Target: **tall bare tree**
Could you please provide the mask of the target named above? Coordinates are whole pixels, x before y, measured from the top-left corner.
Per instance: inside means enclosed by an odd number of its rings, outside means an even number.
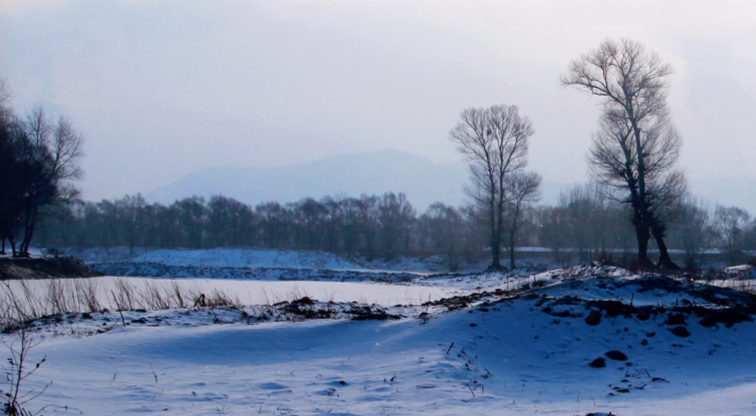
[[[489,108],[471,108],[464,110],[461,114],[459,123],[452,129],[449,135],[450,140],[458,145],[458,149],[464,156],[469,165],[472,184],[467,190],[477,206],[484,212],[487,224],[488,241],[492,256],[491,269],[502,269],[500,261],[501,246],[507,221],[506,212],[511,195],[507,193],[515,173],[524,169],[527,163],[528,140],[534,131],[528,118],[520,116],[516,106],[496,105]]]
[[[671,67],[662,61],[657,53],[648,52],[642,44],[627,39],[617,41],[606,40],[599,47],[571,62],[568,73],[561,78],[564,86],[572,86],[591,95],[602,98],[602,113],[599,132],[594,136],[593,145],[588,157],[592,176],[600,183],[619,191],[620,199],[632,207],[638,247],[638,259],[641,265],[648,264],[648,243],[652,234],[660,251],[659,265],[663,267],[676,267],[669,256],[664,240],[666,223],[672,218],[674,202],[683,196],[687,184],[682,172],[673,168],[679,157],[681,140],[670,120],[666,102],[667,78],[672,72]]]

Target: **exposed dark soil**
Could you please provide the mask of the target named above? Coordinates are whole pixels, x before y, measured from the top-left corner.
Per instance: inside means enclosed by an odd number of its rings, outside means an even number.
[[[57,256],[48,258],[0,258],[0,280],[42,279],[46,278],[57,277],[73,278],[74,277],[94,277],[102,275],[91,270],[81,261],[69,256]]]
[[[620,281],[607,277],[596,285],[605,288],[611,285],[617,288],[633,285],[637,293],[656,290],[668,293],[693,295],[706,303],[694,305],[687,300],[667,306],[663,305],[634,306],[632,301],[585,299],[575,296],[553,297],[526,288],[509,292],[500,289],[447,298],[425,304],[445,306],[450,310],[460,309],[482,300],[477,309],[486,313],[489,307],[501,302],[519,298],[535,300],[535,306],[541,308],[544,313],[561,318],[583,318],[586,324],[593,326],[601,325],[602,317],[611,318],[621,316],[646,321],[652,318],[661,317],[666,325],[674,328],[674,334],[685,338],[686,326],[696,322],[705,327],[711,327],[721,324],[728,328],[742,322],[753,322],[756,314],[756,295],[731,289],[715,287],[691,282],[684,279],[673,279],[665,276],[649,275],[641,278],[624,281]],[[575,280],[561,283],[579,293],[584,281]],[[572,305],[577,307],[568,309],[556,309],[557,306]]]

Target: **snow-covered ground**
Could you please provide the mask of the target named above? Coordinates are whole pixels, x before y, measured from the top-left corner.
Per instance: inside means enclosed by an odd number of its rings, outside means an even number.
[[[81,251],[74,249],[61,249],[63,253],[74,256],[87,263],[99,263],[128,261],[138,263],[155,263],[172,266],[217,267],[240,268],[296,268],[342,270],[363,270],[369,267],[338,255],[325,252],[300,250],[248,249],[220,248],[200,250],[180,249],[166,249],[146,250],[142,248],[134,248],[133,253],[128,247],[115,247],[110,249],[98,248],[87,248]]]
[[[22,281],[6,281],[0,288],[1,299],[9,287],[18,299],[22,300],[32,296],[42,300],[54,296],[55,292],[71,293],[78,287],[84,286],[84,291],[92,289],[101,307],[114,309],[112,292],[119,293],[119,288],[125,284],[129,286],[134,293],[147,295],[155,289],[162,294],[174,292],[176,287],[189,294],[209,294],[219,292],[227,295],[237,303],[244,305],[262,305],[297,299],[305,296],[322,301],[346,302],[357,301],[367,304],[375,304],[384,306],[418,304],[468,292],[440,286],[400,285],[352,282],[281,281],[231,280],[133,278],[106,276],[97,278],[52,280],[44,279]]]
[[[220,248],[203,250],[171,249],[146,250],[142,248],[134,248],[133,253],[128,247],[115,247],[107,249],[100,248],[72,249],[60,249],[62,253],[76,257],[104,273],[164,272],[166,268],[186,276],[197,274],[197,270],[204,269],[204,275],[222,276],[226,271],[232,274],[228,278],[239,278],[230,269],[250,269],[261,270],[268,269],[348,271],[364,272],[369,270],[380,273],[436,274],[441,273],[476,273],[486,269],[489,259],[484,258],[468,260],[460,256],[454,258],[453,267],[448,257],[439,255],[426,257],[400,256],[390,260],[379,257],[369,258],[359,255],[352,258],[320,251],[260,249],[240,248]],[[544,269],[555,264],[550,258],[529,258],[528,253],[541,254],[549,250],[536,248],[524,248],[518,255],[518,262],[521,267],[539,268]],[[162,267],[155,268],[154,264]],[[183,272],[178,268],[185,268]],[[137,274],[126,274],[132,276]]]
[[[136,413],[190,415],[222,414],[315,415],[479,414],[628,415],[745,415],[756,413],[756,323],[740,310],[754,312],[751,295],[675,279],[634,275],[622,269],[592,264],[536,274],[434,277],[403,285],[327,282],[265,282],[189,279],[165,281],[165,284],[207,285],[198,290],[219,288],[242,295],[265,287],[269,294],[262,306],[158,310],[96,313],[52,316],[35,322],[34,332],[42,342],[30,351],[30,362],[46,357],[38,372],[25,384],[25,388],[49,386],[45,393],[26,406],[33,411],[48,404],[45,414],[123,415]],[[392,306],[395,301],[416,304],[430,295],[433,300],[454,294],[457,298],[423,306]],[[370,307],[375,319],[349,320],[374,301],[386,307]],[[162,280],[127,278],[135,285],[153,285]],[[273,287],[287,303],[270,306]],[[2,334],[2,341],[13,342],[17,334]],[[302,300],[299,296],[321,299],[321,303]],[[723,305],[741,305],[739,310],[723,309]],[[97,289],[109,288],[104,277]]]
[[[221,267],[275,268],[343,270],[363,270],[367,267],[344,257],[329,253],[313,251],[277,250],[255,249],[229,249],[219,248],[207,250],[157,250],[148,252],[130,260],[134,262],[145,263],[157,263],[172,266]]]

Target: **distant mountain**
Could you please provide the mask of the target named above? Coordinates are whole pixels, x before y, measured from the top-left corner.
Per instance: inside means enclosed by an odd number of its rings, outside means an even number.
[[[176,200],[194,195],[207,197],[218,194],[231,197],[252,205],[265,201],[294,202],[306,197],[320,198],[327,195],[344,194],[350,196],[358,196],[362,194],[381,194],[389,191],[405,193],[412,204],[421,212],[434,202],[439,201],[455,206],[463,205],[465,198],[463,187],[469,183],[467,166],[463,162],[438,164],[419,156],[395,150],[335,156],[309,163],[285,166],[262,168],[233,168],[225,167],[201,169],[186,175],[172,183],[149,192],[144,196],[150,201],[169,204]],[[690,179],[691,190],[695,195],[703,198],[713,206],[717,204],[739,206],[756,215],[756,178],[741,177],[737,178]],[[542,184],[542,203],[550,204],[555,203],[560,192],[573,185],[544,180]]]
[[[208,197],[217,193],[250,204],[256,204],[263,201],[294,202],[306,197],[320,198],[327,195],[343,194],[353,196],[364,194],[381,194],[389,191],[405,193],[415,208],[422,212],[433,202],[439,201],[456,206],[463,204],[464,198],[463,186],[469,182],[467,166],[462,163],[437,164],[425,158],[395,150],[336,156],[309,163],[294,165],[264,168],[233,168],[223,167],[202,169],[191,173],[170,184],[146,193],[148,201],[167,203],[193,195]],[[544,202],[553,202],[557,194],[569,185],[560,183],[544,181],[543,188]]]

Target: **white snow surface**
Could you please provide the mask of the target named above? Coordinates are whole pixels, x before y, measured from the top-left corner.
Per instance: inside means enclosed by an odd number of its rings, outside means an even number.
[[[620,317],[590,328],[579,318],[557,319],[540,311],[533,300],[508,301],[485,309],[461,310],[437,316],[424,325],[417,318],[390,322],[334,320],[280,323],[208,325],[211,316],[198,313],[194,321],[190,317],[175,326],[130,326],[94,336],[48,336],[33,352],[32,358],[47,357],[34,381],[36,388],[53,379],[48,391],[34,403],[68,405],[68,411],[49,407],[47,414],[130,414],[134,413],[190,415],[303,414],[373,415],[377,414],[444,415],[497,414],[525,415],[538,414],[568,415],[601,412],[619,415],[677,415],[752,414],[756,409],[751,396],[756,393],[755,324],[745,323],[733,328],[705,328],[691,323],[691,338],[676,338],[658,319],[645,322]],[[588,363],[615,348],[626,352],[632,365],[607,359],[607,368],[589,368]],[[628,389],[629,393],[617,393],[614,387]]]
[[[206,250],[172,250],[162,249],[144,253],[130,260],[136,262],[157,263],[172,266],[219,267],[278,268],[313,269],[340,270],[362,270],[366,267],[344,257],[324,252],[313,251],[258,249],[236,249],[218,248]]]
[[[450,261],[448,257],[440,255],[422,257],[401,255],[389,260],[379,256],[369,259],[362,254],[351,257],[320,251],[250,248],[222,248],[194,250],[186,249],[146,249],[142,247],[136,247],[132,250],[127,247],[112,247],[107,249],[103,248],[60,248],[61,253],[73,256],[89,264],[97,264],[99,268],[104,263],[146,263],[182,267],[228,268],[282,268],[345,271],[357,271],[372,270],[385,273],[402,272],[421,274],[448,273],[477,273],[487,268],[489,258],[482,258],[471,261],[459,256],[453,260],[456,267],[450,268]],[[522,253],[518,254],[518,264],[522,267],[536,267],[541,268],[553,266],[554,262],[547,258],[528,258],[527,253],[543,253],[549,249],[537,248],[521,248]]]
[[[611,414],[619,416],[671,415],[756,415],[756,323],[703,327],[694,313],[687,317],[688,338],[674,335],[664,312],[644,321],[635,316],[605,316],[597,326],[588,325],[584,318],[595,308],[579,303],[555,303],[564,296],[616,301],[641,306],[706,303],[703,297],[673,288],[642,288],[648,278],[596,264],[526,276],[492,274],[485,276],[483,286],[471,276],[457,281],[457,294],[545,285],[526,295],[499,301],[487,294],[471,307],[442,313],[443,308],[393,307],[387,311],[405,317],[395,321],[328,319],[293,322],[246,321],[241,318],[266,308],[178,310],[127,312],[122,327],[118,313],[95,313],[90,317],[67,315],[35,334],[45,339],[31,351],[30,360],[47,359],[26,386],[39,389],[49,383],[48,391],[27,406],[31,411],[46,405],[68,406],[47,408],[45,414],[124,415],[136,413],[182,415],[321,415],[489,415],[562,415]],[[444,289],[437,277],[432,286],[320,283],[346,294],[338,300],[387,292],[389,300],[407,296],[407,290]],[[627,361],[614,361],[603,354],[616,349],[627,355]],[[594,369],[587,364],[602,356],[607,367]],[[233,285],[266,284],[274,282],[236,281]],[[342,304],[319,304],[313,307],[348,308]],[[291,288],[312,282],[279,282]],[[430,321],[416,318],[425,310],[431,314]],[[15,335],[1,334],[0,339],[12,343]],[[106,328],[106,333],[89,336],[95,328]],[[220,280],[207,280],[208,286],[228,282]],[[200,284],[198,279],[175,281]],[[559,318],[550,312],[568,313]]]
[[[316,300],[342,302],[358,301],[362,303],[389,306],[400,304],[405,305],[415,305],[448,297],[458,294],[466,293],[466,291],[436,286],[378,284],[370,282],[329,282],[307,281],[279,281],[192,279],[170,279],[121,277],[105,276],[85,279],[64,279],[64,286],[70,288],[78,283],[92,285],[102,307],[114,309],[111,292],[118,292],[118,281],[122,280],[134,287],[137,292],[144,293],[156,287],[161,293],[171,293],[173,284],[191,293],[210,294],[214,291],[222,292],[237,300],[244,305],[262,305],[297,299],[306,296]],[[50,293],[49,286],[51,281],[47,279],[24,280],[25,287],[38,299],[44,299]],[[20,281],[5,282],[22,302],[26,296]]]

